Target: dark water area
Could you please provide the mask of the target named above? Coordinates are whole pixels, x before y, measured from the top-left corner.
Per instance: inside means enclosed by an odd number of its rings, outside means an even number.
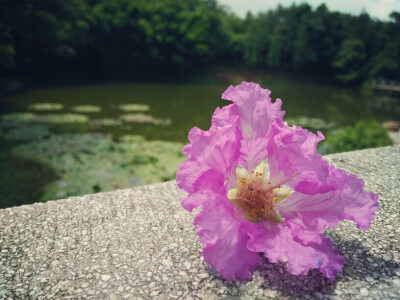
[[[399,112],[375,100],[374,94],[354,89],[343,89],[288,76],[229,73],[213,74],[212,78],[189,83],[106,83],[32,89],[25,93],[3,97],[0,102],[0,165],[3,174],[0,178],[0,208],[17,205],[121,188],[173,179],[178,166],[184,159],[181,150],[187,139],[188,131],[195,126],[205,129],[209,129],[211,116],[216,107],[230,104],[220,97],[231,83],[238,84],[244,79],[257,81],[265,88],[272,90],[272,98],[282,98],[286,122],[301,125],[315,132],[320,129],[326,136],[332,131],[360,120],[375,120],[379,122],[398,119]]]

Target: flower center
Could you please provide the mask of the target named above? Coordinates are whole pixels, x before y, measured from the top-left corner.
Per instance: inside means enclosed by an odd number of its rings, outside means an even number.
[[[237,188],[230,189],[227,194],[228,198],[234,206],[243,208],[245,219],[250,222],[256,223],[262,220],[269,220],[276,223],[283,222],[284,220],[281,216],[278,210],[274,207],[276,203],[283,201],[290,196],[291,192],[289,189],[280,186],[293,178],[296,174],[280,183],[273,186],[269,180],[269,175],[266,171],[266,167],[265,163],[260,163],[250,175],[245,169],[239,168],[236,171],[238,182]]]

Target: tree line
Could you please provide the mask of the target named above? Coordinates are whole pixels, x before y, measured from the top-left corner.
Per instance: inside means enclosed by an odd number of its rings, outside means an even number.
[[[143,72],[151,72],[170,76],[187,73],[197,67],[218,64],[235,64],[306,73],[323,74],[343,85],[359,85],[369,79],[399,80],[400,76],[400,12],[392,12],[390,21],[383,21],[372,18],[365,12],[358,16],[329,11],[324,4],[314,9],[307,4],[293,5],[286,7],[279,6],[275,9],[256,15],[249,14],[244,18],[240,18],[228,11],[214,0],[67,0],[0,0],[0,76],[22,75],[35,76],[58,73],[103,74],[139,74]]]

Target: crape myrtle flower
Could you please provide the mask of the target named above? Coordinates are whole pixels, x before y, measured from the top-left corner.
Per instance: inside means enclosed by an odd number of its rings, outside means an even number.
[[[340,220],[353,220],[359,229],[368,228],[378,208],[377,195],[364,189],[364,182],[356,176],[327,163],[316,150],[316,145],[325,138],[319,131],[316,135],[298,126],[289,126],[282,121],[285,112],[281,110],[281,100],[271,101],[269,90],[261,88],[258,84],[244,82],[236,87],[230,86],[221,97],[234,103],[216,109],[212,117],[212,124],[207,132],[195,127],[189,131],[189,144],[182,149],[187,158],[177,172],[177,185],[189,195],[181,200],[182,205],[188,212],[201,207],[194,219],[195,229],[203,246],[204,261],[211,265],[227,280],[245,280],[251,278],[251,273],[260,263],[262,252],[272,263],[283,262],[290,273],[306,275],[310,269],[319,269],[331,281],[342,268],[345,260],[333,246],[330,239],[322,235],[326,227],[335,228]]]

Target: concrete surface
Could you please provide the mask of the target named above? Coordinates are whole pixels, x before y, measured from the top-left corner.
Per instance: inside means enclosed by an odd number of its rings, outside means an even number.
[[[272,264],[265,260],[255,272],[252,280],[247,282],[227,282],[202,260],[201,247],[192,224],[193,216],[180,207],[179,198],[184,194],[177,189],[175,182],[170,182],[50,202],[0,210],[0,299],[132,299],[149,298],[172,299],[178,298],[229,299],[279,298],[354,299],[400,298],[400,196],[400,146],[395,146],[333,155],[326,157],[333,163],[365,179],[367,188],[380,194],[380,209],[370,229],[364,232],[357,230],[354,224],[347,222],[341,223],[337,230],[326,232],[332,239],[336,248],[345,256],[345,266],[334,282],[330,283],[317,271],[312,271],[306,276],[294,276],[285,271],[284,266]]]

